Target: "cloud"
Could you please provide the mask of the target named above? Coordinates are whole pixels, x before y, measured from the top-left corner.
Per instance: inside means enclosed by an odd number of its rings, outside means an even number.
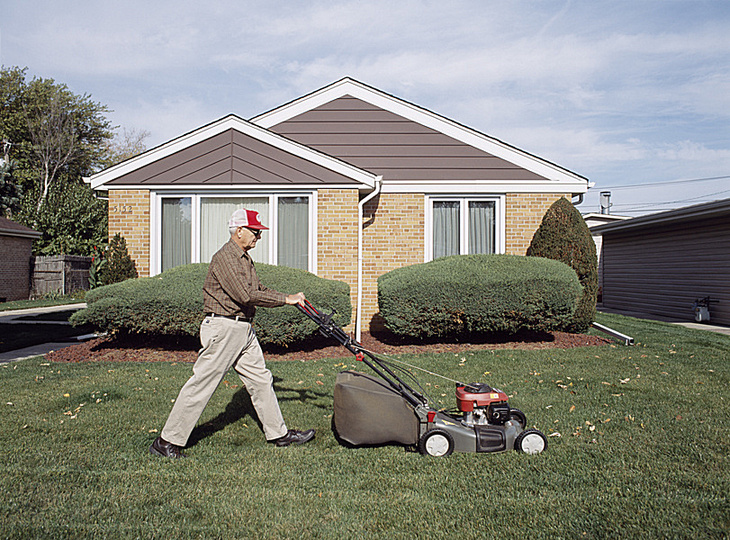
[[[70,3],[38,0],[8,5],[0,22],[0,59],[4,65],[28,65],[31,76],[51,77],[114,108],[114,123],[150,131],[155,145],[232,112],[249,118],[348,75],[602,182],[618,179],[662,179],[727,172],[730,137],[726,128],[730,111],[730,42],[727,38],[729,13],[722,2],[645,1],[575,2],[453,0],[449,2],[431,0],[311,1],[223,0],[210,3],[130,0],[115,4],[86,0]]]

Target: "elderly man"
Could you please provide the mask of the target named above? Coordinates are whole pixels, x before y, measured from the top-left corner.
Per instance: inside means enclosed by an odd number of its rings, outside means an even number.
[[[267,440],[279,446],[305,443],[314,438],[314,430],[299,431],[286,428],[273,387],[273,377],[266,367],[264,357],[252,326],[256,306],[273,307],[303,303],[305,298],[303,293],[287,295],[267,288],[259,282],[249,251],[254,248],[265,227],[260,222],[258,212],[242,209],[234,212],[229,222],[230,240],[212,258],[203,288],[205,317],[201,325],[200,338],[202,346],[193,369],[193,374],[181,390],[161,434],[150,447],[150,453],[161,456],[175,458],[185,457],[181,451],[213,393],[231,367],[237,372],[249,394],[262,425]]]

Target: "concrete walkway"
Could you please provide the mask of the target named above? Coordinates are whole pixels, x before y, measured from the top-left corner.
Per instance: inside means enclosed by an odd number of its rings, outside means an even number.
[[[641,319],[654,320],[678,325],[698,330],[702,330],[714,332],[730,336],[730,327],[711,324],[709,323],[699,323],[692,321],[681,320],[633,311],[617,310],[600,307],[596,308],[599,312],[615,314],[627,316]]]
[[[23,323],[28,324],[63,324],[63,322],[55,321],[44,321],[40,319],[29,321],[20,321],[19,318],[27,316],[34,316],[62,311],[75,310],[81,309],[86,307],[85,303],[72,304],[23,309],[0,312],[0,323],[15,324],[19,324]],[[89,339],[95,335],[86,335],[75,338],[70,338],[66,341],[40,344],[17,350],[0,353],[0,364],[17,361],[47,354],[49,352],[61,349],[75,344],[84,339]]]

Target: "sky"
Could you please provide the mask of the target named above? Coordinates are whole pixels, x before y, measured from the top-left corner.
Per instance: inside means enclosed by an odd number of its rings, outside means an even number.
[[[582,213],[600,212],[599,192],[610,191],[611,214],[636,216],[730,197],[730,0],[540,0],[256,1],[246,0],[198,1],[0,0],[0,65],[26,67],[28,77],[50,78],[112,109],[109,118],[123,130],[149,131],[148,149],[232,113],[248,119],[348,76],[425,108],[587,177],[594,184],[579,207]]]

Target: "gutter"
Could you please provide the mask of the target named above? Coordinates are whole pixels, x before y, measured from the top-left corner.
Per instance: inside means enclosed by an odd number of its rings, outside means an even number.
[[[380,193],[382,185],[382,175],[375,177],[375,189],[358,203],[358,239],[357,254],[358,260],[357,265],[357,292],[356,315],[355,337],[356,341],[360,341],[361,337],[362,323],[361,325],[362,311],[363,268],[363,243],[364,227],[363,220],[365,204],[375,197]]]

